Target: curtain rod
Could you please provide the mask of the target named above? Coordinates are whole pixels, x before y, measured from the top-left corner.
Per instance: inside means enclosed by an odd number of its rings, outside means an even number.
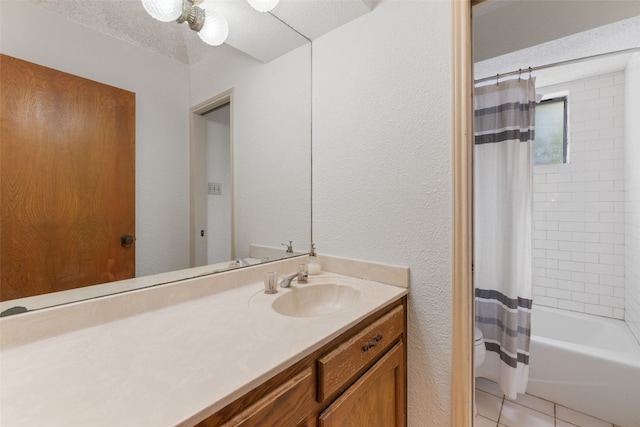
[[[636,52],[640,52],[640,47],[626,49],[599,54],[584,57],[567,60],[549,64],[533,67],[529,67],[527,68],[479,79],[474,81],[475,84],[496,79],[498,80],[505,77],[519,75],[523,73],[531,72],[553,67],[571,64],[590,60],[597,59],[620,54],[624,54]]]

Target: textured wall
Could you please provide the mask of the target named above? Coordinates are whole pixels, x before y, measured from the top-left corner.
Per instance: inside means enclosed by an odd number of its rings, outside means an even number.
[[[534,173],[534,300],[537,304],[622,319],[624,311],[624,72],[610,74],[539,89],[538,92],[546,95],[558,92],[568,92],[568,112],[570,164],[535,166]]]
[[[313,42],[313,160],[314,164],[313,207],[314,238],[319,253],[410,266],[408,364],[409,426],[450,426],[451,276],[452,203],[451,160],[451,14],[449,1],[382,1],[369,13]]]
[[[640,343],[640,166],[640,102],[640,54],[635,54],[629,62],[625,73],[626,89],[626,96],[625,101],[626,107],[625,136],[626,164],[625,237],[626,257],[625,320]]]
[[[185,113],[189,106],[189,71],[186,65],[136,47],[114,38],[96,32],[87,27],[67,21],[59,16],[24,1],[0,1],[0,36],[2,53],[137,93],[136,95],[136,275],[141,276],[189,267],[189,246],[188,236],[189,224],[188,117]]]

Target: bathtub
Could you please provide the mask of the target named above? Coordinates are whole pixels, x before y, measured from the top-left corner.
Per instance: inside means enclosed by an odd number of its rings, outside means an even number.
[[[623,321],[534,305],[532,313],[532,330],[529,379],[526,392],[623,427],[640,427],[640,346],[627,326]],[[492,380],[492,366],[482,366],[477,374]]]

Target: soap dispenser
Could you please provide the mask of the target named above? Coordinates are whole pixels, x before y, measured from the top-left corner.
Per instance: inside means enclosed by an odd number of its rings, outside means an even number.
[[[315,250],[315,245],[313,242],[311,245],[311,250],[309,254],[309,261],[307,265],[308,267],[308,275],[316,275],[320,274],[321,270],[321,266],[319,262],[317,260]]]

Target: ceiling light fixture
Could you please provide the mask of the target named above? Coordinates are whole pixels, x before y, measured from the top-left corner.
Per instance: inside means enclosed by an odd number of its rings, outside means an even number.
[[[143,6],[149,15],[162,22],[168,22],[175,21],[179,23],[187,22],[192,30],[197,32],[199,37],[207,44],[215,46],[221,45],[227,38],[229,30],[226,18],[221,14],[210,9],[206,11],[199,6],[204,0],[141,0]],[[248,3],[256,10],[262,12],[267,12],[271,10],[278,4],[279,0],[248,0]]]

